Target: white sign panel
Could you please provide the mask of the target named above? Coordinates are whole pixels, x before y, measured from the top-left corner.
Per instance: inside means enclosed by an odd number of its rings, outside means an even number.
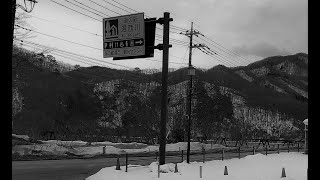
[[[103,18],[103,58],[113,57],[117,57],[136,56],[145,55],[145,36],[144,17],[144,13],[136,13],[138,14],[133,14],[115,17],[107,18]]]

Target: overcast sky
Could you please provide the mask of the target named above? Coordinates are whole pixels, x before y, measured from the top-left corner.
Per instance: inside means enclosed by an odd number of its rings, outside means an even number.
[[[103,58],[102,45],[102,17],[110,17],[140,12],[144,12],[146,17],[163,17],[163,12],[169,12],[173,20],[170,24],[176,26],[170,28],[170,37],[175,40],[169,42],[174,46],[170,49],[169,64],[170,68],[186,67],[188,62],[188,37],[178,34],[185,29],[189,29],[194,21],[194,28],[205,36],[194,37],[194,44],[205,44],[218,55],[210,56],[197,49],[193,50],[192,62],[194,66],[207,69],[219,64],[223,64],[228,67],[244,65],[271,56],[295,54],[301,52],[308,53],[308,13],[307,0],[187,0],[63,0],[38,0],[27,22],[35,31],[56,37],[55,38],[34,32],[34,37],[26,40],[82,55],[92,57],[100,61],[98,65],[102,64],[110,68],[138,67],[142,69],[149,68],[162,68],[162,51],[155,50],[155,57],[150,59],[137,59],[114,61],[110,58]],[[84,67],[89,65],[56,55],[58,51],[51,51],[58,61],[62,61],[72,64],[78,64]],[[161,25],[157,25],[157,34],[162,35]],[[94,14],[72,4],[73,3],[96,13]],[[184,45],[176,44],[177,40],[184,41]],[[19,4],[23,5],[23,0],[16,0]],[[17,14],[23,11],[18,7]],[[73,11],[68,8],[81,12],[85,15]],[[162,42],[156,40],[155,46]],[[65,41],[72,41],[79,44],[69,43]],[[97,11],[104,13],[99,16]],[[90,48],[78,44],[94,47]],[[113,64],[123,65],[118,66]]]

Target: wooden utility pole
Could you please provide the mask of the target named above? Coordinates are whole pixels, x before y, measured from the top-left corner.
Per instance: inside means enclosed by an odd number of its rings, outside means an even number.
[[[191,130],[191,123],[192,105],[192,84],[192,76],[195,74],[190,73],[189,89],[188,98],[189,102],[188,107],[188,132],[187,139],[188,137],[187,152],[187,163],[191,162],[190,161],[190,148]],[[197,31],[194,31],[193,28],[193,22],[191,22],[191,32],[187,31],[184,35],[188,36],[190,38],[189,51],[189,69],[187,70],[191,70],[193,67],[191,63],[192,55],[192,48],[198,48],[203,47],[205,46],[201,44],[197,45],[193,45],[192,41],[193,39],[193,35],[196,35],[201,34]],[[180,34],[182,34],[181,32]]]
[[[192,103],[192,75],[190,75],[189,90],[189,108],[188,113],[189,111],[188,120],[188,136],[187,153],[187,163],[191,162],[190,161],[190,146],[191,130],[191,119]],[[193,67],[192,66],[191,62],[192,56],[192,48],[193,26],[193,22],[191,22],[191,28],[190,37],[189,54],[189,68]]]
[[[160,144],[159,151],[159,164],[161,165],[165,164],[165,160],[166,142],[166,132],[167,112],[167,103],[168,105],[167,90],[168,71],[169,51],[169,22],[173,20],[170,17],[170,13],[166,12],[164,13],[163,24],[163,56],[162,77],[162,89],[161,108],[161,112],[160,133],[160,139],[159,146]]]

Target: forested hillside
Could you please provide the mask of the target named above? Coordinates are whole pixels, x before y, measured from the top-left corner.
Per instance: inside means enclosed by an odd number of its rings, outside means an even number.
[[[161,72],[153,71],[145,73],[137,68],[133,70],[119,70],[96,66],[92,67],[78,67],[68,71],[58,71],[54,65],[41,66],[42,62],[49,62],[47,57],[38,55],[15,48],[15,54],[13,54],[13,123],[13,132],[20,134],[27,134],[32,137],[43,138],[47,132],[52,131],[59,139],[73,139],[98,138],[102,140],[109,136],[143,137],[151,139],[157,137],[159,130],[161,95]],[[243,67],[230,68],[220,65],[207,70],[197,70],[194,80],[192,111],[192,136],[210,138],[218,137],[243,138],[275,137],[280,138],[297,138],[303,136],[303,125],[302,121],[308,117],[307,105],[308,99],[308,55],[300,53],[295,55],[270,57]],[[169,73],[168,84],[168,105],[167,138],[176,141],[183,141],[186,136],[186,125],[188,81],[187,68],[182,68]]]

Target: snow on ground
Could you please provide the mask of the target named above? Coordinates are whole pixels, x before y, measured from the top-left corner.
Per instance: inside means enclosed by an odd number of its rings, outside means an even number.
[[[304,154],[295,152],[290,153],[270,154],[266,156],[261,154],[251,155],[245,157],[241,159],[236,158],[222,161],[222,160],[209,161],[204,163],[200,162],[192,162],[189,164],[185,163],[187,162],[177,163],[179,173],[174,173],[175,165],[171,163],[160,166],[160,179],[167,180],[189,180],[200,179],[200,166],[202,166],[202,179],[207,180],[211,179],[228,180],[303,180],[307,180],[308,156]],[[99,172],[87,178],[86,180],[102,180],[106,179],[113,180],[152,179],[158,179],[158,162],[153,162],[148,166],[132,165],[128,165],[128,172],[125,172],[125,166],[121,166],[121,170],[115,170],[115,166],[101,169]],[[281,178],[282,172],[282,168],[285,168],[286,178]],[[228,175],[224,175],[225,166],[227,166]]]
[[[114,143],[107,141],[104,142],[92,142],[91,145],[111,145],[115,146],[119,145],[123,145],[138,146],[142,146],[147,144],[134,142],[128,143]]]
[[[29,136],[25,135],[20,135],[12,134],[12,136],[18,138],[23,139],[27,141],[29,141],[30,137],[29,139]]]
[[[67,152],[72,153],[78,155],[87,155],[91,156],[103,154],[103,147],[105,147],[105,154],[117,154],[132,153],[151,152],[155,152],[159,150],[159,145],[153,145],[149,146],[146,144],[134,142],[130,143],[113,143],[108,141],[102,142],[92,142],[90,145],[88,142],[77,140],[79,141],[72,141],[50,140],[47,141],[41,141],[43,144],[22,145],[17,145],[12,147],[12,154],[17,153],[21,155],[35,154],[58,155],[62,155]],[[181,142],[173,144],[166,144],[166,151],[178,151],[187,149],[187,142]],[[191,150],[202,150],[202,148],[209,149],[211,148],[211,144],[205,144],[198,142],[191,142],[190,147]],[[217,144],[213,144],[212,148],[221,148],[225,146]],[[25,136],[19,135],[20,138]]]
[[[87,143],[88,142],[80,141],[81,140],[77,141],[69,141],[53,140],[49,140],[45,141],[41,140],[42,143],[49,144],[55,144],[63,146],[71,146],[69,147],[76,146],[85,146]]]
[[[20,155],[38,154],[55,155],[63,155],[67,152],[70,152],[70,149],[56,144],[36,144],[32,145],[21,145],[13,146],[12,149],[12,154],[17,153]]]

